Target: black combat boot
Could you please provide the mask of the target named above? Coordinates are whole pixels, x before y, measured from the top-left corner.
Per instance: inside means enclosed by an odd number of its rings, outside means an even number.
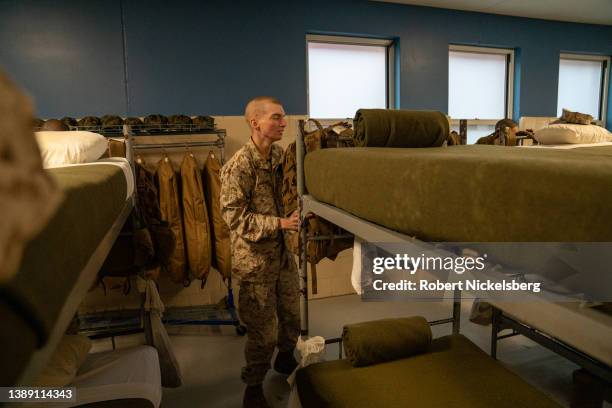
[[[298,364],[293,355],[293,351],[287,352],[281,352],[279,351],[275,359],[274,364],[274,368],[277,372],[282,374],[289,375],[294,371]]]
[[[269,405],[268,405],[264,395],[262,385],[258,385],[252,386],[247,386],[244,393],[243,400],[243,408],[269,408]]]

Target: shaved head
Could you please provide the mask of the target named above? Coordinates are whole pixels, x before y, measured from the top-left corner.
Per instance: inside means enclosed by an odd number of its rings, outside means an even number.
[[[269,96],[259,96],[249,101],[245,109],[245,119],[250,126],[251,119],[256,119],[260,117],[265,111],[265,105],[269,103],[279,105],[283,105],[277,98]]]

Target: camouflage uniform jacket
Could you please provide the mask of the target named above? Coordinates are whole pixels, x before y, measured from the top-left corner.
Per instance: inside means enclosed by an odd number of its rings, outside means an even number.
[[[281,267],[290,267],[294,263],[284,245],[279,219],[282,215],[282,160],[283,150],[280,146],[272,144],[268,160],[262,156],[251,139],[222,167],[220,200],[222,216],[229,226],[232,250],[232,271],[240,280],[252,282],[269,282],[278,279]]]

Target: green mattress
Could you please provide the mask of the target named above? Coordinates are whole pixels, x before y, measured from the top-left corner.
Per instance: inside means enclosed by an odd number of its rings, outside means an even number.
[[[567,150],[523,148],[479,145],[461,146],[411,149],[399,148],[361,148],[325,149],[309,153],[305,160],[306,185],[309,193],[318,200],[333,205],[361,218],[423,240],[456,242],[612,242],[612,146],[585,147]]]
[[[510,408],[521,407],[541,408],[546,407],[559,407],[556,403],[488,356],[475,345],[460,334],[434,339],[428,353],[398,360],[355,369],[347,360],[330,361],[311,365],[296,372],[296,380],[301,404],[305,408],[378,407],[386,408],[415,407],[466,407],[475,408],[506,407]]]
[[[60,314],[64,301],[76,283],[80,273],[92,254],[121,212],[126,202],[127,184],[123,170],[117,166],[105,164],[73,166],[48,170],[64,193],[64,200],[55,214],[41,233],[28,244],[24,252],[19,272],[8,284],[0,287],[0,301],[6,301],[23,316],[27,316],[29,323],[35,330],[39,344],[43,342],[52,329],[56,320]]]

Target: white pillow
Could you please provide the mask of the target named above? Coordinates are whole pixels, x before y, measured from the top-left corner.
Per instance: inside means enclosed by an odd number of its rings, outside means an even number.
[[[602,127],[594,125],[566,124],[552,124],[535,131],[535,139],[541,144],[547,145],[554,144],[575,144],[598,143],[612,141],[612,134],[606,129]]]
[[[95,161],[101,157],[107,149],[108,145],[107,140],[104,136],[96,133],[84,131],[44,131],[42,132],[35,132],[36,139],[40,150],[43,161],[43,167],[47,168],[61,165],[87,163]]]
[[[545,117],[527,116],[523,116],[525,117],[520,117],[519,122],[519,130],[525,130],[530,129],[535,131],[547,126],[552,122],[559,119],[556,117]]]

